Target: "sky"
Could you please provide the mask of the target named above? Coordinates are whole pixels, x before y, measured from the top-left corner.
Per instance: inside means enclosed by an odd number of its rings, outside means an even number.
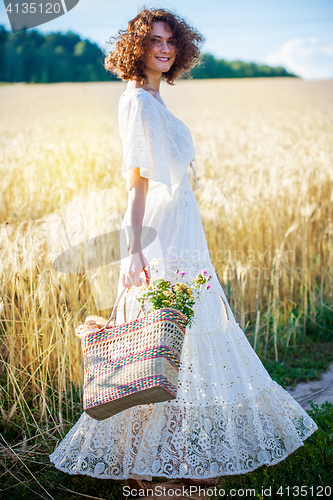
[[[208,52],[219,58],[229,61],[238,60],[273,66],[282,66],[305,79],[333,79],[333,0],[178,0],[151,2],[132,0],[80,0],[73,9],[62,16],[36,28],[43,33],[58,31],[65,33],[69,30],[96,43],[106,52],[110,49],[107,44],[109,37],[116,34],[119,29],[126,29],[128,21],[134,17],[143,6],[168,9],[176,12],[205,36],[206,40],[201,52]],[[11,31],[3,0],[0,0],[0,23]]]

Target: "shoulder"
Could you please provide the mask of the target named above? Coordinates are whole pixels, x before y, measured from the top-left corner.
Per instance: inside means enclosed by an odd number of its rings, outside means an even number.
[[[163,118],[163,112],[159,109],[160,105],[152,95],[147,91],[138,88],[125,91],[121,96],[119,106],[120,116],[128,123],[139,123],[143,125],[147,128],[158,125]]]
[[[132,89],[134,90],[126,91],[121,95],[119,103],[119,113],[120,135],[123,137],[131,135],[137,137],[143,133],[146,135],[152,133],[152,129],[158,129],[162,126],[161,121],[160,112],[154,102],[154,97],[149,93],[141,89]]]
[[[149,92],[139,88],[135,88],[130,90],[127,90],[121,94],[120,100],[119,104],[126,106],[148,106],[153,104],[153,100],[154,98]]]

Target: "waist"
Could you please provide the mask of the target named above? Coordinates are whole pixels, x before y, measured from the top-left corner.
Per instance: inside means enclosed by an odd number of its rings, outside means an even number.
[[[159,183],[149,180],[149,186],[147,194],[147,196],[150,195],[159,194],[168,192],[168,188],[165,184],[158,182]],[[181,181],[179,183],[175,191],[182,190],[192,190],[189,179],[188,172],[186,172],[183,177]]]

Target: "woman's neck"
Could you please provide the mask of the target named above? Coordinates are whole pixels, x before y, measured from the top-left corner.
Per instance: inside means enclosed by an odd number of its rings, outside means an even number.
[[[139,81],[131,80],[129,81],[127,87],[129,89],[137,88],[141,88],[153,94],[157,93],[158,95],[159,93],[160,85],[162,74],[163,73],[157,73],[157,74],[147,71],[148,83],[144,83],[142,86]]]

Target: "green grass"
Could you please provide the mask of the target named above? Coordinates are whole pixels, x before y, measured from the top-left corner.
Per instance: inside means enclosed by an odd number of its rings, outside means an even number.
[[[333,361],[333,340],[326,342],[316,342],[310,337],[306,337],[302,344],[295,346],[290,346],[285,352],[282,360],[278,363],[271,359],[260,359],[272,378],[278,383],[285,388],[288,386],[293,389],[298,382],[320,379],[321,373],[327,369]]]

